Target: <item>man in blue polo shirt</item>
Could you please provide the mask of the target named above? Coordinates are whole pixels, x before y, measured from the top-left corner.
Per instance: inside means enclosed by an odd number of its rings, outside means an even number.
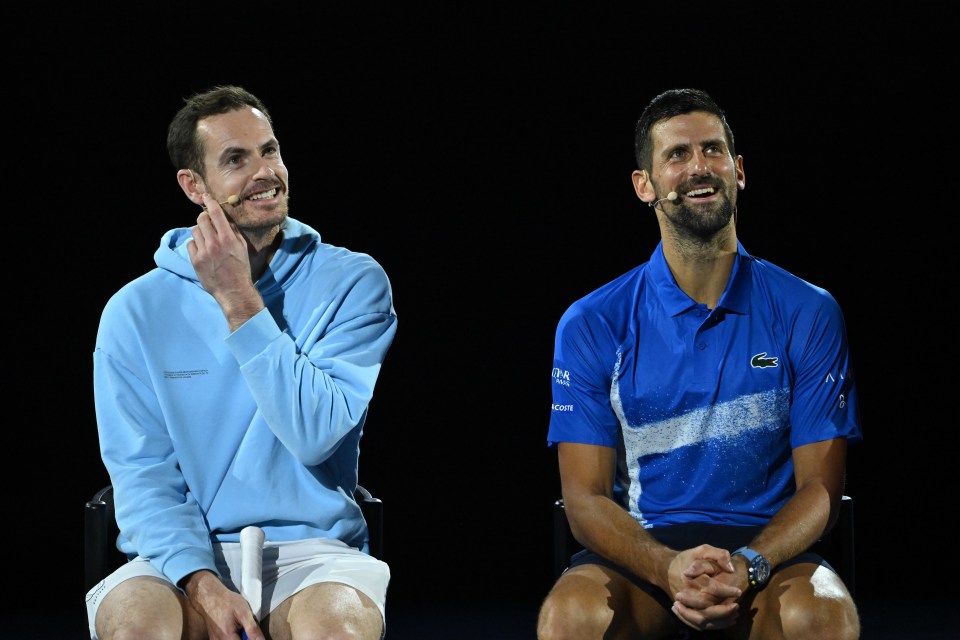
[[[662,92],[650,102],[638,122],[635,141],[638,169],[632,174],[636,192],[657,214],[662,239],[648,261],[573,303],[558,322],[553,368],[553,402],[547,442],[557,447],[563,498],[572,531],[586,549],[576,555],[543,602],[538,621],[539,640],[559,638],[678,638],[688,629],[724,629],[743,638],[859,638],[860,626],[856,607],[844,583],[821,557],[806,551],[836,520],[842,496],[847,445],[861,440],[858,405],[843,316],[829,292],[747,252],[736,236],[737,196],[746,179],[725,114],[707,93],[690,88]]]

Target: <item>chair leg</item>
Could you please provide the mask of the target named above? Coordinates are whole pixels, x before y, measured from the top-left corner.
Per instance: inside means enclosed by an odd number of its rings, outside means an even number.
[[[93,500],[86,502],[85,506],[84,561],[84,585],[86,589],[90,589],[109,573],[107,562],[109,555],[108,524],[107,520],[108,510],[106,503],[100,501]]]

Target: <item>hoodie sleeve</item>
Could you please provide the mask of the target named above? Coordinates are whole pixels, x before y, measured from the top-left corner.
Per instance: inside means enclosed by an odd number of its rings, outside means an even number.
[[[213,550],[204,518],[180,471],[172,442],[163,420],[163,413],[158,403],[155,391],[144,372],[127,367],[122,358],[110,355],[107,349],[99,346],[94,352],[95,409],[99,426],[99,438],[103,459],[109,471],[114,490],[117,521],[128,540],[121,548],[128,553],[135,552],[152,561],[176,583],[189,573],[203,568],[217,573]],[[122,330],[130,325],[118,304],[110,304],[106,309],[104,327],[120,327],[116,333],[121,337],[112,344],[127,346],[131,351],[138,348],[136,335]],[[151,524],[159,521],[165,524],[164,532],[158,537]]]
[[[258,407],[273,433],[293,455],[305,465],[319,465],[333,453],[344,436],[360,424],[371,399],[381,366],[396,331],[396,315],[393,308],[390,283],[383,269],[372,258],[358,254],[363,261],[359,268],[339,271],[336,292],[320,296],[310,316],[309,326],[298,327],[296,339],[280,327],[268,308],[261,311],[226,338],[226,343],[236,359]]]

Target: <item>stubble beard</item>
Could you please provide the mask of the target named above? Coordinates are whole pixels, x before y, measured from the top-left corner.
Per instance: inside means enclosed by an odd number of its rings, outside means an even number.
[[[261,236],[268,234],[272,231],[282,227],[288,217],[289,211],[289,192],[288,188],[284,188],[282,192],[281,199],[276,208],[267,217],[248,220],[243,216],[237,221],[238,227],[242,232],[248,235]],[[247,202],[240,205],[245,206]]]

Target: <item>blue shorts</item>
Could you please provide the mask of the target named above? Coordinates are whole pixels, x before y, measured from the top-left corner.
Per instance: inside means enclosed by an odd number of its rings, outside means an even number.
[[[705,523],[689,523],[645,529],[649,534],[659,542],[675,550],[683,550],[706,544],[732,551],[749,544],[762,528],[757,526],[736,526]],[[673,599],[661,589],[645,581],[629,571],[594,552],[585,549],[574,554],[571,558],[569,568],[586,564],[594,564],[606,567],[616,571],[628,579],[637,587],[650,595],[668,611],[672,609]],[[798,555],[778,565],[772,572],[773,574],[790,565],[809,562],[823,566],[837,573],[821,555],[809,551]]]

